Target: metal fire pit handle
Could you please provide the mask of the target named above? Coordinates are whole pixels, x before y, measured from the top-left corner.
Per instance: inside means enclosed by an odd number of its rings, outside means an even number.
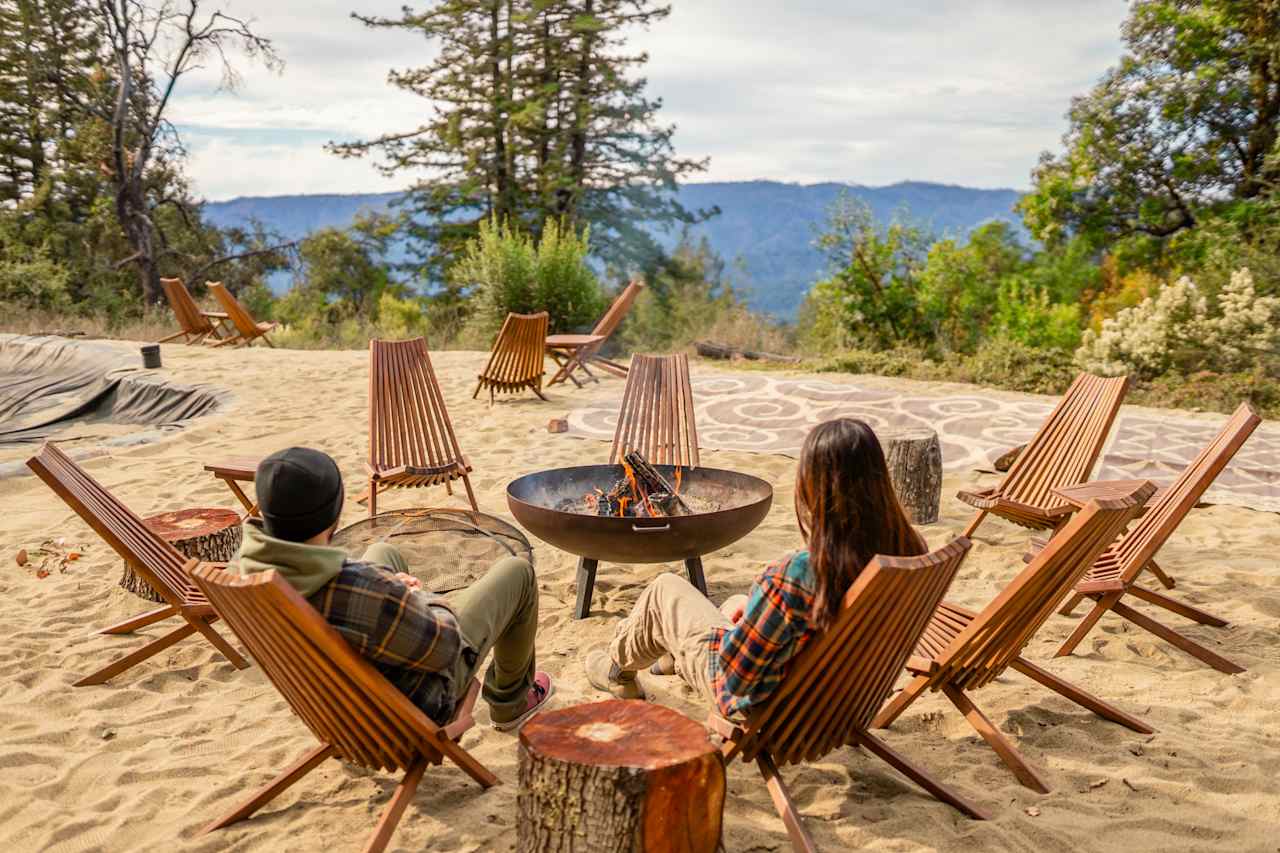
[[[635,532],[640,533],[648,533],[669,531],[671,528],[670,522],[668,524],[660,526],[640,526],[633,524],[631,529]]]

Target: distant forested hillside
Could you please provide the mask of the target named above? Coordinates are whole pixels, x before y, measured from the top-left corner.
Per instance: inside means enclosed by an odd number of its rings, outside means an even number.
[[[823,274],[824,260],[812,245],[829,206],[843,189],[868,203],[879,220],[887,221],[900,211],[941,236],[962,236],[978,224],[997,219],[1018,222],[1012,208],[1020,194],[1012,190],[988,190],[919,182],[905,182],[883,187],[869,187],[831,183],[803,185],[766,181],[687,184],[680,189],[680,203],[692,210],[718,206],[722,213],[692,230],[695,238],[703,236],[730,265],[731,279],[745,292],[753,309],[791,319],[811,284]],[[395,201],[396,193],[357,195],[309,195],[239,198],[205,205],[207,220],[218,226],[242,225],[255,218],[288,238],[300,238],[317,229],[331,226],[346,227],[361,210],[384,211]],[[660,237],[669,246],[678,241],[678,233]]]

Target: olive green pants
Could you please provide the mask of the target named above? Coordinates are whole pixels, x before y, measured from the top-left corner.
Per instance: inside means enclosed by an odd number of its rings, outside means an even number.
[[[456,698],[461,699],[489,653],[494,655],[484,677],[482,693],[494,722],[501,723],[517,718],[526,710],[528,690],[532,687],[536,664],[535,641],[538,618],[538,591],[534,570],[527,560],[512,556],[497,561],[486,574],[465,590],[459,590],[445,597],[456,616],[463,639],[467,647],[454,665],[453,680]],[[408,566],[399,550],[386,543],[373,543],[364,554],[361,560],[384,566],[395,572],[408,572]]]

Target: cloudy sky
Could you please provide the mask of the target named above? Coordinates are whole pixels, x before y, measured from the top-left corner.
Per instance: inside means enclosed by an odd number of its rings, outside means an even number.
[[[772,179],[804,183],[830,180],[879,186],[902,180],[926,180],[980,187],[1024,188],[1040,150],[1057,147],[1070,97],[1085,91],[1120,54],[1119,27],[1127,9],[1124,0],[674,0],[671,17],[633,40],[652,56],[647,71],[652,92],[664,99],[664,118],[678,127],[675,142],[680,155],[712,158],[705,180]],[[324,152],[323,143],[414,128],[428,105],[385,84],[387,69],[421,64],[434,48],[419,36],[397,31],[367,30],[348,14],[393,14],[406,0],[225,0],[229,11],[255,17],[258,31],[274,39],[287,64],[280,76],[246,66],[237,92],[218,92],[211,77],[192,78],[174,112],[192,153],[191,171],[199,193],[212,200],[248,195],[383,191],[401,187],[406,180],[384,178],[366,161],[342,160]]]

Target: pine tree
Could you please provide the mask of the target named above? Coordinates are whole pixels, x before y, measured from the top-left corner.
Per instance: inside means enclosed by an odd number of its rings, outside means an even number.
[[[405,203],[427,276],[438,281],[482,222],[494,216],[536,235],[549,218],[572,228],[591,226],[598,258],[618,267],[647,266],[661,252],[645,227],[691,223],[709,212],[687,212],[673,197],[677,180],[705,168],[706,162],[675,158],[671,140],[674,129],[656,123],[661,103],[645,96],[645,80],[632,74],[648,60],[646,55],[624,53],[622,31],[660,22],[670,11],[647,0],[440,0],[423,11],[405,10],[400,18],[357,17],[369,26],[415,30],[440,46],[438,56],[426,67],[390,72],[391,84],[433,101],[433,115],[415,130],[329,146],[341,156],[381,155],[379,167],[388,176],[410,170],[428,173],[408,190]]]
[[[14,204],[41,192],[46,204],[68,195],[67,171],[75,165],[68,161],[67,149],[79,122],[73,96],[87,92],[101,41],[85,0],[0,0],[0,202]]]

